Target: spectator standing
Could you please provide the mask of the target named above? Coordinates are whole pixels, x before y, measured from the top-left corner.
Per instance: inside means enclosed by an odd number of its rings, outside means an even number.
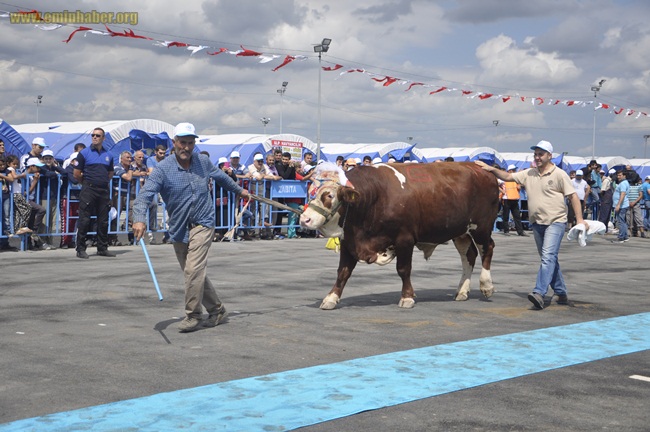
[[[46,209],[47,222],[42,231],[48,236],[43,240],[45,249],[53,249],[54,242],[53,235],[56,231],[56,225],[57,209],[59,209],[61,177],[66,175],[65,171],[57,162],[52,151],[48,149],[43,151],[43,160],[44,166],[41,167],[41,178],[39,182],[40,192],[40,205]]]
[[[65,171],[61,188],[61,207],[60,211],[61,217],[61,230],[63,234],[60,247],[64,249],[76,247],[75,239],[69,232],[75,232],[79,213],[79,198],[80,188],[77,181],[74,176],[74,169],[77,165],[77,160],[78,152],[87,147],[82,143],[77,143],[74,148],[75,151],[63,162],[62,167]]]
[[[26,154],[21,156],[20,161],[20,165],[19,167],[21,171],[26,171],[26,161],[31,158],[36,158],[42,161],[42,154],[44,150],[47,146],[43,137],[35,137],[32,142],[32,148],[30,152]]]
[[[606,228],[606,233],[608,232],[611,216],[613,203],[612,202],[614,184],[613,186],[612,176],[616,174],[616,170],[610,169],[606,176],[604,171],[601,171],[602,177],[600,200],[600,207],[598,215],[598,220],[604,224]]]
[[[248,168],[244,165],[240,163],[240,153],[237,151],[233,151],[230,156],[230,161],[229,165],[232,169],[236,176],[239,180],[240,185],[246,186],[245,182],[242,181],[251,178]]]
[[[77,225],[77,240],[76,245],[77,257],[84,259],[90,258],[86,251],[86,241],[91,222],[91,215],[97,215],[97,255],[107,257],[115,257],[115,254],[108,250],[108,237],[109,213],[111,202],[111,193],[110,186],[114,170],[114,157],[102,147],[106,132],[101,128],[95,128],[91,133],[92,142],[91,146],[82,150],[77,157],[77,165],[74,169],[74,177],[82,186],[80,194],[79,217]]]
[[[31,208],[29,205],[22,192],[22,179],[26,178],[27,174],[24,172],[18,172],[19,162],[19,158],[14,155],[10,155],[6,158],[7,162],[7,177],[11,183],[11,192],[13,196],[14,210],[14,231],[16,235],[31,233],[33,232],[28,226],[31,213]]]
[[[166,158],[167,146],[160,144],[155,147],[155,149],[153,157],[149,157],[146,161],[148,171],[148,175],[150,175],[154,168]],[[158,218],[157,213],[158,209],[158,205],[161,201],[159,196],[156,196],[150,205],[149,216],[149,225],[151,230],[158,230]],[[169,235],[167,231],[164,232],[163,243],[167,243],[169,239]],[[152,239],[150,236],[150,243]]]
[[[300,171],[305,173],[307,165],[308,166],[312,166],[314,165],[313,160],[313,156],[314,156],[311,152],[307,151],[305,151],[303,158],[303,159],[300,164]]]
[[[561,242],[565,232],[567,221],[567,215],[565,197],[568,197],[576,215],[577,223],[588,226],[583,219],[578,198],[567,174],[552,163],[553,146],[550,142],[542,140],[532,147],[536,167],[515,173],[510,173],[499,170],[480,161],[475,162],[485,170],[491,172],[498,178],[504,181],[514,181],[525,187],[527,193],[529,217],[541,262],[538,272],[535,287],[528,297],[535,308],[540,310],[544,308],[544,299],[549,287],[553,288],[558,304],[568,304],[568,297],[567,290],[559,264],[558,257]]]
[[[10,229],[11,199],[10,189],[11,179],[7,174],[7,170],[6,158],[3,153],[0,157],[0,187],[2,191],[1,202],[2,200],[2,205],[0,208],[0,227],[2,235],[0,235],[0,250],[6,250],[17,251],[17,248],[11,247],[8,239],[11,235]]]
[[[510,213],[512,213],[515,228],[519,236],[527,236],[523,228],[519,204],[521,185],[513,181],[509,182],[503,182],[503,229],[504,235],[509,235],[509,221]],[[512,164],[507,167],[507,172],[513,174],[517,171],[517,167]]]
[[[623,243],[628,241],[629,237],[627,221],[627,214],[629,207],[629,200],[628,195],[630,186],[626,179],[624,170],[619,170],[616,174],[618,183],[613,194],[613,202],[615,205],[615,214],[618,231],[618,243]]]
[[[207,275],[207,261],[214,231],[215,213],[207,185],[213,178],[219,186],[247,198],[249,193],[240,187],[223,171],[215,167],[207,157],[193,152],[197,136],[193,125],[189,123],[180,123],[175,128],[173,143],[175,150],[174,156],[166,159],[152,172],[143,189],[135,200],[133,229],[136,241],[140,240],[146,231],[146,214],[148,205],[159,192],[170,215],[170,226],[169,230],[175,253],[185,278],[185,317],[179,325],[179,332],[190,332],[198,329],[202,322],[202,304],[210,315],[203,326],[212,327],[220,323],[226,316],[227,312]]]
[[[363,165],[368,166],[372,165],[373,164],[372,159],[369,155],[365,155],[363,158],[363,162],[362,160]]]
[[[37,232],[42,231],[42,223],[46,213],[46,209],[37,202],[40,179],[40,171],[44,164],[37,158],[29,158],[26,162],[26,167],[29,181],[28,194],[28,203],[31,209],[28,226],[32,231],[31,238],[29,239],[30,249],[42,249],[49,250],[52,248],[48,243],[44,242],[38,237]]]
[[[642,194],[644,201],[645,208],[644,217],[644,230],[650,234],[650,175],[645,177],[645,180],[642,186]]]
[[[135,184],[137,181],[134,177],[134,173],[132,165],[132,155],[127,149],[120,154],[120,163],[114,166],[114,176],[119,177],[119,180],[113,178],[113,188],[112,205],[116,210],[116,216],[111,223],[111,231],[118,231],[118,224],[122,213],[126,211],[125,223],[122,229],[130,231],[132,224],[132,200],[135,196]],[[109,237],[111,245],[122,246],[118,242],[116,234],[111,234]],[[129,232],[128,237],[130,243],[133,243],[133,234]]]
[[[631,232],[632,236],[636,237],[640,235],[641,237],[645,238],[645,235],[643,223],[643,215],[641,209],[641,204],[643,197],[641,189],[642,189],[641,177],[635,172],[636,176],[635,175],[636,182],[631,181],[628,176],[628,182],[630,183],[630,187],[628,195],[628,199],[630,204],[627,216],[627,220],[628,228]]]
[[[584,179],[583,171],[578,169],[575,173],[575,177],[571,181],[573,186],[580,201],[581,209],[581,213],[584,218],[585,208],[585,201],[586,197],[590,195],[590,187]],[[569,226],[572,227],[576,225],[576,216],[571,206],[568,206],[568,218]]]
[[[5,159],[7,155],[6,153],[5,144],[3,140],[1,138],[0,141],[0,156],[5,157]],[[6,160],[5,161],[6,163]]]
[[[345,159],[342,155],[338,155],[336,159],[336,165],[340,167],[343,167]]]

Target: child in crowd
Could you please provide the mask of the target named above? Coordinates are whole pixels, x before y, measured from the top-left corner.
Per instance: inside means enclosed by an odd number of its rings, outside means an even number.
[[[26,173],[18,173],[19,159],[16,155],[9,155],[7,158],[7,176],[12,183],[11,186],[11,192],[13,193],[14,207],[14,226],[15,234],[19,235],[23,234],[32,233],[32,230],[27,227],[31,213],[31,207],[22,193],[22,184],[21,179],[26,177]]]

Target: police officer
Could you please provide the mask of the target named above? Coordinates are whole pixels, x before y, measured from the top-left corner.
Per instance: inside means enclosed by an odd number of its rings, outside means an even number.
[[[79,217],[77,225],[77,236],[76,249],[78,258],[89,259],[86,250],[86,239],[91,223],[91,215],[97,215],[97,256],[115,257],[114,253],[108,251],[108,237],[109,215],[111,200],[110,187],[115,163],[112,155],[103,148],[103,142],[105,138],[105,131],[101,128],[95,128],[91,133],[92,142],[91,146],[82,150],[77,157],[77,164],[74,170],[74,177],[82,186],[79,199]]]

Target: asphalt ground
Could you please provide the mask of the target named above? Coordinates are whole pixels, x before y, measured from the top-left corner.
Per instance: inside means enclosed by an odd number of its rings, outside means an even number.
[[[534,310],[526,297],[534,285],[538,260],[533,238],[496,234],[492,275],[497,292],[486,301],[478,289],[479,270],[475,268],[469,301],[452,301],[462,270],[454,245],[439,246],[429,262],[415,251],[412,281],[417,295],[415,309],[398,309],[401,282],[392,263],[384,267],[358,264],[335,311],[322,311],[318,307],[334,282],[339,255],[324,248],[326,239],[302,239],[212,244],[208,272],[231,315],[226,323],[183,335],[176,328],[183,314],[183,279],[171,245],[150,245],[148,249],[165,301],[159,301],[140,247],[114,247],[117,258],[98,257],[89,247],[90,260],[76,259],[72,250],[0,253],[3,274],[0,280],[0,431],[7,422],[199,386],[407,350],[650,312],[649,274],[650,240],[635,238],[624,244],[610,244],[611,236],[597,237],[585,249],[564,240],[560,257],[570,296],[570,306],[551,304],[542,311]],[[304,427],[304,431],[507,431],[647,431],[650,426],[650,382],[629,378],[634,375],[650,377],[650,354],[647,350],[509,379]],[[548,343],[542,337],[533,343]]]

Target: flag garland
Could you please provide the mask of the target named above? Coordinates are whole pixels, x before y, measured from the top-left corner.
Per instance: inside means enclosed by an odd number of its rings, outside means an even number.
[[[259,63],[268,63],[282,57],[281,55],[264,53],[244,48],[242,44],[239,50],[232,50],[201,45],[193,45],[186,42],[158,40],[145,36],[137,34],[130,29],[119,32],[115,32],[105,25],[105,31],[85,26],[76,26],[65,24],[51,23],[41,17],[40,13],[36,10],[24,11],[20,9],[17,13],[23,15],[33,15],[35,21],[41,21],[34,27],[44,31],[53,31],[63,27],[70,27],[74,29],[63,42],[69,44],[77,33],[84,32],[84,36],[91,34],[101,36],[120,37],[152,41],[154,46],[170,48],[184,48],[191,51],[190,56],[204,50],[212,49],[212,52],[206,50],[207,55],[216,56],[224,53],[238,57],[256,57]],[[387,87],[394,84],[408,86],[405,91],[411,91],[414,87],[437,88],[429,92],[429,96],[444,92],[460,92],[461,95],[471,99],[487,100],[492,99],[506,103],[517,97],[523,102],[530,101],[533,106],[546,105],[557,105],[586,107],[595,103],[595,101],[548,99],[548,103],[543,97],[495,94],[423,83],[386,75],[377,74],[358,68],[352,68],[339,73],[339,78],[350,73],[358,73],[367,75],[374,81],[383,87]],[[648,113],[603,103],[598,103],[593,110],[604,109],[615,115],[633,116],[636,120],[641,117],[648,117]],[[294,61],[304,61],[310,58],[304,55],[286,55],[280,64],[270,70],[274,72]],[[323,66],[322,70],[328,72],[338,71],[346,66],[337,63],[332,66]],[[11,13],[7,11],[0,10],[0,18],[9,18]]]

